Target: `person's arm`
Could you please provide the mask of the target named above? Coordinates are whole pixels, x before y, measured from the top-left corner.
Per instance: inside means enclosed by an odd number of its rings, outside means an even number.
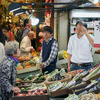
[[[15,39],[13,33],[11,31],[11,41],[14,41]]]
[[[21,43],[20,48],[22,52],[30,52],[31,48],[34,48],[32,46],[28,47],[27,48],[28,43],[27,45],[28,41],[26,38],[23,38],[22,42]]]
[[[71,63],[72,51],[72,42],[71,37],[70,37],[68,45],[68,51],[67,49],[68,57],[68,69],[67,69],[69,73],[71,69]]]
[[[47,61],[43,62],[42,63],[40,67],[43,68],[45,68],[50,65],[51,62],[54,61],[54,60],[56,57],[58,53],[58,44],[55,40],[54,43],[52,45],[51,52],[49,58],[48,57]]]
[[[41,47],[40,57],[39,62],[42,63],[42,49]]]
[[[87,30],[83,25],[82,27],[82,31],[86,36],[92,46],[94,46],[94,39],[88,34]]]
[[[72,55],[68,53],[68,72],[70,72],[71,68],[71,59]]]
[[[26,52],[30,52],[32,48],[33,50],[33,47],[29,46],[31,47],[26,47],[26,48],[22,46],[20,49],[22,50],[20,51]]]

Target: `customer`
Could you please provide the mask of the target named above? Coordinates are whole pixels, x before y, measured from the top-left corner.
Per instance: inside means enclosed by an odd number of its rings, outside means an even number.
[[[8,42],[5,46],[5,53],[6,55],[2,62],[0,64],[0,100],[10,100],[12,97],[12,91],[15,92],[20,92],[19,88],[17,87],[13,87],[15,86],[16,74],[16,66],[18,63],[17,57],[19,57],[20,53],[18,48],[18,44],[15,42]]]
[[[0,63],[1,63],[5,56],[5,52],[4,48],[5,42],[5,38],[4,33],[3,35],[1,28],[0,31]]]
[[[1,29],[0,30],[0,42],[4,45],[5,45],[6,39],[5,40],[5,35],[3,33]]]
[[[11,30],[12,33],[14,34],[16,30],[16,22],[15,24],[14,22],[13,27]]]
[[[16,25],[16,27],[14,31],[14,36],[16,41],[20,43],[21,43],[22,37],[22,33],[23,35],[22,31],[23,32],[20,27],[20,24],[18,23],[14,24]]]
[[[45,26],[43,29],[44,39],[46,40],[43,41],[42,48],[40,56],[41,63],[40,64],[40,68],[42,68],[42,73],[44,74],[47,70],[48,72],[49,73],[56,69],[56,65],[58,52],[58,43],[57,42],[52,36],[53,31],[51,27],[49,26]]]
[[[10,41],[9,40],[8,33],[9,35],[9,29],[6,25],[2,25],[1,28],[3,33],[5,37],[6,42]]]
[[[30,56],[30,51],[35,51],[33,47],[31,45],[31,40],[33,40],[34,36],[34,32],[33,31],[29,31],[27,36],[24,37],[21,42],[20,47],[21,52],[21,56]]]
[[[1,27],[3,33],[6,37],[6,40],[9,41],[14,41],[14,36],[12,32],[11,33],[10,28],[8,24],[6,22],[5,26],[4,23]]]
[[[68,45],[68,51],[67,49],[68,55],[68,71],[71,71],[81,69],[89,70],[92,66],[93,59],[92,58],[92,54],[91,50],[92,52],[92,47],[94,44],[94,39],[92,35],[88,34],[86,27],[87,27],[87,24],[84,23],[80,21],[79,20],[76,24],[76,33],[78,33],[70,37]]]
[[[24,28],[22,38],[23,38],[28,35],[28,33],[31,29],[31,21],[29,19],[25,19],[24,22]]]

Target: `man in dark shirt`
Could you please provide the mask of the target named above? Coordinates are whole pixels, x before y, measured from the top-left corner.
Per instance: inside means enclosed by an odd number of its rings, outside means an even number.
[[[23,39],[26,35],[27,36],[28,33],[31,29],[31,21],[29,19],[25,19],[24,22],[24,28],[22,37]]]
[[[46,26],[43,28],[44,40],[42,46],[41,55],[40,53],[40,58],[41,62],[40,60],[41,64],[40,62],[40,68],[42,68],[42,73],[44,74],[47,70],[49,74],[50,73],[54,70],[56,69],[56,65],[58,52],[58,43],[57,42],[52,36],[53,31],[51,27],[50,26]]]

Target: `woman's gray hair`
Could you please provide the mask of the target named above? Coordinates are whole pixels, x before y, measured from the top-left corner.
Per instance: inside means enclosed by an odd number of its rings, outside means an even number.
[[[15,41],[9,41],[11,42],[7,42],[5,46],[5,54],[8,56],[13,56],[13,54],[17,54],[17,51],[19,47],[19,43]]]

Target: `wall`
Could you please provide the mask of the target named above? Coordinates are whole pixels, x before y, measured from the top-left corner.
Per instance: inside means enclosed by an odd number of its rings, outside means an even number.
[[[67,41],[68,27],[68,19],[67,15],[68,17],[67,13],[60,13],[59,15],[55,14],[54,25],[54,34],[55,32],[54,36],[58,39],[59,49],[60,50],[67,50]],[[57,24],[58,24],[58,25],[57,26]]]
[[[55,12],[54,15],[54,37],[57,41],[58,40],[57,27],[57,23],[58,25],[57,20],[57,12]]]

